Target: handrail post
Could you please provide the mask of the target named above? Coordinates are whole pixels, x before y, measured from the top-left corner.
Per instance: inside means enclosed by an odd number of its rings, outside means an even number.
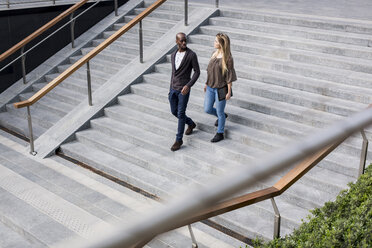
[[[87,78],[88,94],[88,102],[89,106],[92,106],[92,98],[91,83],[91,76],[90,69],[89,60],[87,63]]]
[[[24,45],[21,49],[21,57],[22,55],[21,59],[22,69],[23,82],[24,84],[28,83],[26,81],[26,69],[25,65],[26,55],[24,53]]]
[[[32,122],[30,110],[30,106],[27,106],[27,116],[28,122],[29,134],[30,138],[29,136],[30,144],[30,154],[34,156],[37,154],[34,150],[34,141],[33,137]]]
[[[71,37],[71,43],[73,49],[74,47],[74,32],[75,20],[73,19],[74,13],[75,12],[71,13],[70,17],[71,23],[70,22]]]
[[[368,140],[365,134],[364,130],[361,130],[361,133],[363,140],[361,152],[360,159],[360,164],[359,168],[358,177],[359,177],[363,174],[364,174],[366,160],[367,156],[368,146]]]
[[[139,23],[139,47],[140,59],[140,63],[143,63],[143,36],[142,23],[142,19]]]
[[[279,210],[275,202],[274,198],[271,198],[271,203],[272,203],[275,214],[274,227],[274,231],[273,238],[279,238],[280,236],[280,226],[281,218]]]
[[[185,0],[184,3],[185,4],[184,9],[184,25],[187,26],[188,24],[188,0]]]
[[[114,0],[114,6],[115,12],[115,16],[118,16],[118,0]]]
[[[193,232],[192,229],[191,225],[189,223],[188,227],[192,241],[192,248],[198,248],[198,246]]]
[[[7,7],[10,8],[10,0],[7,0]]]
[[[219,8],[219,0],[216,0],[215,3],[216,8]]]
[[[55,0],[53,0],[53,4],[55,5]]]

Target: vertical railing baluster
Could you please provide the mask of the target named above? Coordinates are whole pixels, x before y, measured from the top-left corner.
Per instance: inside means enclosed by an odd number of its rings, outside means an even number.
[[[281,218],[279,210],[275,202],[274,198],[271,198],[271,202],[275,213],[274,228],[274,232],[273,237],[275,239],[280,237],[280,226]]]
[[[184,9],[184,25],[187,26],[188,24],[188,0],[185,0],[184,3],[185,4]]]
[[[368,147],[368,140],[365,134],[364,130],[361,130],[361,133],[363,140],[361,152],[360,159],[360,164],[359,168],[358,177],[359,177],[363,174],[364,174],[365,167],[367,155]]]
[[[10,8],[10,0],[7,0],[7,7]]]
[[[89,106],[92,106],[92,98],[91,83],[91,76],[90,69],[89,60],[87,63],[87,78],[88,94],[88,102]]]
[[[25,65],[26,55],[24,53],[24,45],[21,49],[21,57],[22,55],[21,59],[22,69],[23,83],[25,84],[27,83],[26,78],[26,69]]]
[[[215,3],[216,8],[219,8],[219,0],[216,0]]]
[[[73,15],[74,17],[74,13],[75,12],[71,13],[70,18],[71,22],[70,22],[71,38],[71,42],[72,48],[76,47],[74,45],[74,31],[75,21]]]
[[[53,5],[55,5],[55,0],[53,0]]]
[[[142,19],[139,23],[139,47],[140,63],[143,63],[143,36],[142,23]]]
[[[115,12],[115,16],[118,16],[118,1],[116,0],[114,0],[114,6]]]
[[[34,140],[33,135],[32,122],[30,110],[30,106],[27,106],[27,116],[29,132],[30,149],[30,155],[31,153],[34,157],[37,153],[34,150]]]
[[[188,227],[192,241],[192,248],[198,248],[197,242],[193,232],[192,229],[191,225],[188,225]]]

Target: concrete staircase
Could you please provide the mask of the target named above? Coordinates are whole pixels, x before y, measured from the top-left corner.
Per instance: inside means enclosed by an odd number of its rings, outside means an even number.
[[[56,123],[76,106],[83,101],[87,101],[87,79],[86,66],[83,66],[54,89],[39,101],[31,107],[31,114],[33,123],[34,137],[37,138]],[[72,56],[66,59],[65,62],[52,69],[45,75],[41,76],[37,82],[9,102],[0,114],[0,125],[8,129],[27,137],[29,136],[27,121],[27,113],[26,108],[22,109],[14,109],[13,102],[24,100],[29,98],[86,54],[123,26],[153,2],[147,1],[142,4],[143,8],[135,8],[131,13],[99,35]],[[90,64],[93,92],[106,83],[111,77],[117,73],[133,60],[138,59],[139,51],[139,43],[138,26],[136,26],[91,60]],[[179,20],[184,17],[180,14],[181,8],[176,8],[173,6],[182,6],[176,3],[174,4],[170,3],[155,11],[151,16],[146,18],[143,23],[143,30],[144,48],[149,47]],[[148,27],[151,23],[151,29]]]
[[[159,206],[158,202],[117,184],[56,156],[42,160],[23,153],[25,147],[8,139],[0,131],[0,148],[2,152],[0,156],[0,238],[0,247],[68,247],[65,241],[83,241],[92,238],[104,229],[106,233],[118,222],[127,223],[141,215]],[[227,248],[238,247],[240,243],[213,229],[201,224],[195,224],[193,228],[194,233],[198,240],[199,247],[220,247]],[[150,242],[146,247],[154,247],[158,248],[167,247],[186,247],[191,246],[191,240],[186,227],[162,235]]]
[[[118,97],[117,103],[104,109],[104,116],[90,121],[90,128],[76,133],[76,140],[60,146],[62,153],[162,198],[172,196],[175,188],[197,185],[207,185],[209,181],[239,166],[255,166],[254,160],[263,157],[293,141],[298,140],[321,128],[363,109],[371,102],[372,84],[371,65],[372,51],[369,46],[372,41],[372,32],[364,23],[315,17],[222,9],[219,16],[210,18],[209,24],[199,28],[198,32],[189,36],[189,47],[197,53],[203,74],[192,89],[187,113],[198,124],[194,135],[184,137],[184,147],[173,154],[169,148],[174,143],[177,121],[170,113],[167,96],[171,69],[169,54],[155,67],[154,72],[142,76],[142,82],[131,86],[131,93]],[[281,236],[292,232],[308,214],[308,210],[321,206],[327,201],[334,200],[339,191],[347,187],[347,183],[356,180],[361,142],[360,136],[356,135],[349,139],[285,193],[276,199],[282,217]],[[232,40],[232,52],[239,80],[233,84],[234,97],[228,102],[226,111],[229,115],[226,128],[226,140],[216,144],[209,143],[215,131],[214,123],[215,118],[203,113],[203,88],[206,77],[206,67],[213,49],[213,41],[217,32],[226,32]],[[226,228],[250,238],[259,236],[270,240],[272,236],[274,214],[270,201],[265,201],[211,219]],[[271,186],[285,171],[257,184],[247,192]],[[372,158],[369,152],[368,159]]]

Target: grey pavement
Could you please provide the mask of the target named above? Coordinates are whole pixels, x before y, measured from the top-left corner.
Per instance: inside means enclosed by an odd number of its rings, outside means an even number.
[[[251,8],[267,10],[273,10],[286,12],[300,14],[318,15],[321,16],[343,18],[348,18],[364,20],[372,20],[372,0],[331,0],[333,1],[325,0],[259,0],[261,1],[253,0],[219,0],[221,7],[237,7],[247,9]],[[192,3],[215,4],[215,0],[188,0]]]

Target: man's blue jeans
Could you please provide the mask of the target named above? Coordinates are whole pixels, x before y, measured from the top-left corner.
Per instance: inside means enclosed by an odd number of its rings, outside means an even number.
[[[207,86],[204,103],[204,111],[209,114],[211,114],[217,117],[218,117],[218,124],[217,133],[224,133],[225,121],[226,117],[225,116],[224,110],[226,105],[226,100],[219,101],[218,96],[217,88],[212,88],[208,86]],[[216,108],[213,107],[214,103],[216,106]]]
[[[172,114],[176,117],[178,118],[178,129],[177,133],[176,138],[177,141],[181,141],[183,137],[183,133],[185,128],[185,124],[190,125],[194,124],[194,123],[191,118],[187,117],[186,114],[186,109],[190,94],[190,90],[186,95],[182,95],[181,92],[173,89],[171,89],[168,97]]]

